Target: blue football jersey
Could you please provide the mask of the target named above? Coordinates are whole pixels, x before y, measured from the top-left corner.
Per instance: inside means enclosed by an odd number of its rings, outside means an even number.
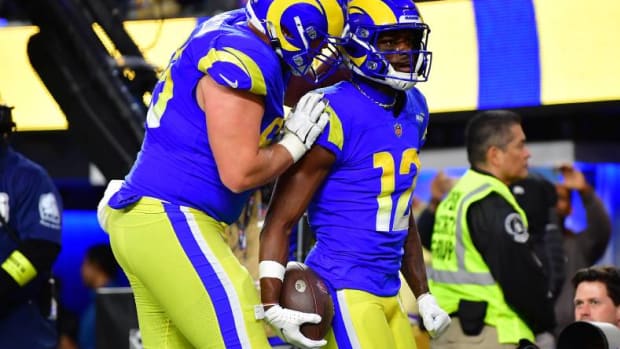
[[[265,111],[262,119],[260,145],[264,147],[273,141],[282,127],[284,90],[289,76],[284,74],[279,59],[271,47],[248,29],[246,13],[242,10],[235,10],[214,17],[196,27],[188,39],[173,55],[168,67],[155,87],[147,118],[147,128],[141,150],[122,188],[109,202],[112,207],[119,208],[135,202],[142,196],[148,196],[201,210],[218,220],[230,224],[237,219],[248,197],[251,192],[236,194],[226,188],[221,181],[209,142],[205,114],[196,102],[195,89],[199,81],[206,73],[219,84],[236,89],[245,90],[264,97]],[[236,156],[232,150],[229,156]]]
[[[394,296],[400,288],[399,273],[407,232],[413,191],[420,168],[419,151],[424,142],[429,115],[425,98],[416,88],[406,92],[406,102],[400,113],[395,116],[392,110],[383,108],[372,100],[389,102],[394,96],[386,96],[362,81],[357,82],[358,88],[352,82],[346,81],[322,90],[329,101],[330,122],[316,143],[332,152],[336,159],[328,176],[313,198],[308,208],[310,226],[316,234],[317,242],[305,262],[338,289],[348,288],[363,290],[381,296]]]

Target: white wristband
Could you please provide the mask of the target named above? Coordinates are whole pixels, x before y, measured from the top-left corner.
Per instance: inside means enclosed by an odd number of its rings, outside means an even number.
[[[295,164],[306,152],[307,150],[303,142],[294,134],[290,132],[285,132],[282,139],[277,143],[284,147],[291,155]]]
[[[278,262],[270,260],[264,260],[259,262],[259,279],[266,278],[276,278],[283,282],[285,271],[285,267]]]

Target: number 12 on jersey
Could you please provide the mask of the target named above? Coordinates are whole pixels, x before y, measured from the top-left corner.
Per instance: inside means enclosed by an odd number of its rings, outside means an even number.
[[[390,152],[378,152],[373,155],[373,167],[382,169],[381,182],[381,190],[377,198],[378,209],[376,217],[376,230],[379,231],[403,230],[408,228],[410,211],[409,207],[417,173],[412,177],[412,181],[408,188],[398,197],[394,214],[394,219],[392,219],[392,213],[393,203],[392,194],[395,190],[397,177],[394,158]],[[410,175],[412,164],[415,164],[415,171],[418,172],[420,168],[420,162],[416,148],[409,148],[403,151],[398,172],[398,176],[405,176]],[[390,224],[393,220],[393,229],[390,229]]]

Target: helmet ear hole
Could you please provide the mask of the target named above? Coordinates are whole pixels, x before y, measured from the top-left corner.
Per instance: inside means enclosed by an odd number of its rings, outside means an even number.
[[[251,24],[261,26],[260,32],[267,35],[272,47],[288,68],[293,75],[300,76],[313,83],[318,83],[334,72],[343,60],[342,55],[328,55],[324,53],[323,48],[330,45],[334,46],[341,45],[344,41],[342,37],[345,19],[345,5],[343,0],[318,0],[302,1],[280,0],[249,0],[246,4],[246,12]],[[340,53],[336,48],[331,48],[330,53]],[[315,69],[316,63],[320,61],[320,69]]]
[[[288,39],[292,39],[293,38],[293,34],[292,33],[288,28],[287,26],[282,26],[281,29],[283,35]]]

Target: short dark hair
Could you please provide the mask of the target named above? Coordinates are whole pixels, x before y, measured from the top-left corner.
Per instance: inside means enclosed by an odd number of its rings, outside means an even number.
[[[107,275],[112,278],[116,277],[120,269],[120,268],[114,256],[111,248],[109,244],[105,243],[96,244],[88,248],[85,258],[91,263],[95,265],[99,268]]]
[[[605,266],[594,266],[578,270],[572,278],[572,283],[575,289],[576,289],[579,284],[583,282],[596,282],[596,281],[606,284],[607,292],[616,307],[620,305],[620,269],[614,266],[608,265]]]
[[[486,154],[488,149],[493,145],[503,150],[512,140],[510,130],[511,125],[522,123],[520,115],[514,112],[506,110],[487,110],[479,113],[473,116],[468,122],[465,129],[465,138],[468,160],[471,165],[478,165],[486,162]]]

